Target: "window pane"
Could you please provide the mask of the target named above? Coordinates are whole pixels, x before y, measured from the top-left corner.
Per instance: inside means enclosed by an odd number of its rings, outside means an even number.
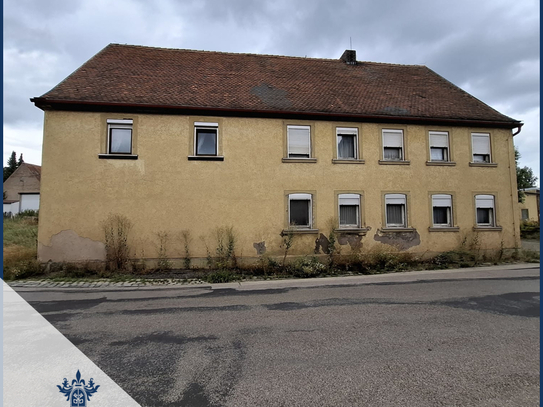
[[[132,131],[131,129],[111,128],[110,131],[110,153],[124,153],[131,154],[131,139]]]
[[[353,225],[358,226],[358,205],[340,205],[340,225]]]
[[[387,224],[390,225],[403,225],[404,223],[403,219],[404,205],[398,204],[387,204],[386,207]]]
[[[401,149],[399,148],[395,148],[385,147],[384,150],[384,159],[387,160],[401,160]]]
[[[529,217],[529,213],[528,209],[523,209],[522,208],[521,213],[522,220],[527,220]]]
[[[483,224],[487,225],[492,224],[492,209],[490,208],[477,208],[477,223],[479,224]]]
[[[443,148],[433,148],[435,147],[431,148],[431,160],[434,161],[446,161],[447,159],[447,149]]]
[[[484,162],[489,163],[490,161],[490,156],[488,155],[478,154],[474,154],[473,157],[473,162]]]
[[[310,226],[309,219],[309,210],[310,200],[290,200],[290,224],[297,226]]]
[[[338,158],[356,158],[355,153],[355,135],[338,135]]]
[[[437,225],[449,225],[449,218],[450,208],[446,207],[434,207],[433,210],[433,219],[434,217],[433,223]]]
[[[216,148],[216,134],[217,136],[216,130],[208,129],[197,129],[197,146],[196,155],[217,155]]]

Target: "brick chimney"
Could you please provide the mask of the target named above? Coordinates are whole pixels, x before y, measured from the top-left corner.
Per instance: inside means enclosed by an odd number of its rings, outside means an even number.
[[[355,65],[357,64],[356,57],[356,51],[354,50],[345,50],[341,57],[340,56],[340,60],[344,61],[346,64]]]

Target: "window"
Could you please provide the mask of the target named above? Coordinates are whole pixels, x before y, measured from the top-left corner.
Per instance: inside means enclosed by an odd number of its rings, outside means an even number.
[[[117,120],[109,119],[107,120],[108,130],[107,154],[132,154],[132,130],[133,120],[129,119]]]
[[[475,195],[476,207],[476,222],[477,226],[490,227],[495,227],[495,201],[493,195]]]
[[[338,194],[339,214],[339,228],[360,228],[360,194]]]
[[[213,123],[195,122],[195,156],[218,156],[218,123]]]
[[[452,196],[443,194],[444,195],[438,194],[432,196],[433,222],[434,227],[452,227]]]
[[[289,206],[288,210],[289,214],[289,225],[293,227],[302,228],[311,228],[312,224],[312,194],[289,194]]]
[[[473,163],[491,163],[491,154],[490,139],[490,135],[486,133],[472,133],[472,143]]]
[[[358,159],[357,149],[358,151],[358,129],[354,128],[336,128],[337,140],[337,159]]]
[[[311,154],[310,126],[287,126],[288,150],[288,158],[310,158]]]
[[[383,144],[383,160],[388,161],[399,161],[404,160],[403,143],[403,130],[383,130],[382,134]]]
[[[385,205],[386,227],[400,227],[404,228],[407,227],[406,216],[406,195],[402,194],[385,194]]]
[[[430,161],[449,161],[449,136],[447,132],[429,132],[430,146]]]
[[[527,209],[521,209],[521,220],[528,220],[529,218],[529,210]]]

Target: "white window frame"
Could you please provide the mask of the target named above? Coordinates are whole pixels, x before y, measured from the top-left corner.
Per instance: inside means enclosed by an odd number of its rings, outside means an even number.
[[[448,162],[451,160],[450,153],[450,139],[449,134],[448,132],[438,131],[430,131],[429,134],[430,161],[437,162]],[[432,148],[442,148],[446,149],[446,156],[444,160],[440,160],[432,159]],[[446,136],[446,146],[442,146],[436,145],[434,145],[438,143],[432,142],[432,136]]]
[[[288,158],[299,159],[307,159],[312,158],[312,151],[311,130],[311,126],[307,125],[287,125],[287,156]],[[308,157],[291,157],[290,146],[290,129],[307,130],[309,135],[308,140]]]
[[[382,129],[382,153],[383,161],[404,161],[406,160],[405,153],[405,148],[404,131],[401,129]],[[401,135],[400,139],[402,144],[398,147],[399,146],[392,146],[391,148],[399,148],[400,150],[400,157],[398,160],[394,159],[389,159],[385,158],[385,148],[390,147],[390,146],[385,145],[385,133],[396,133]]]
[[[288,222],[290,228],[303,229],[312,229],[313,221],[313,198],[312,194],[301,193],[288,194]],[[291,200],[309,200],[309,210],[308,217],[309,225],[292,225],[291,220]]]
[[[338,194],[338,221],[340,229],[346,229],[361,228],[361,194]],[[357,205],[356,218],[357,216],[356,224],[349,224],[341,225],[341,205]],[[351,201],[357,201],[354,203],[341,203],[348,200]]]
[[[219,130],[218,132],[219,125],[218,123],[210,122],[194,122],[194,156],[201,157],[215,157],[219,156]],[[215,154],[198,154],[197,135],[197,130],[215,130],[216,136],[215,150]]]
[[[440,227],[453,227],[453,199],[452,195],[448,194],[433,194],[431,198],[432,198],[432,221],[433,227],[439,228]],[[435,223],[434,214],[434,207],[443,207],[447,208],[447,223],[443,224],[439,224]]]
[[[354,128],[338,127],[336,130],[336,155],[337,159],[342,160],[357,159],[359,158],[358,151],[358,144],[359,146],[358,137],[358,128]],[[340,157],[339,150],[339,145],[340,141],[339,136],[343,135],[354,135],[354,157]]]
[[[472,162],[475,163],[480,163],[485,164],[492,163],[492,155],[491,138],[490,133],[471,133],[472,155]],[[482,153],[478,151],[476,153],[474,146],[474,138],[478,138],[477,137],[481,138],[483,137],[487,139],[488,143],[488,153]],[[475,161],[475,155],[488,155],[489,159],[487,163],[487,161]]]
[[[133,119],[107,119],[107,137],[106,154],[113,154],[132,155],[133,149]],[[111,133],[112,129],[130,129],[131,133],[130,136],[130,152],[126,153],[127,152],[111,152]]]
[[[385,194],[385,223],[387,228],[407,228],[407,194],[400,194],[392,193],[390,194]],[[390,204],[398,204],[403,205],[402,214],[402,224],[394,224],[388,222],[388,215],[387,206]],[[389,202],[389,201],[403,200],[404,201],[399,203],[395,202]]]

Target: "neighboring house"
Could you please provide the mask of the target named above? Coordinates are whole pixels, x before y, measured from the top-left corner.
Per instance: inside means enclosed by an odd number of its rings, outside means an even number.
[[[38,258],[42,261],[105,259],[104,238],[101,223],[110,212],[126,215],[133,224],[130,242],[134,255],[157,258],[157,232],[168,232],[170,255],[182,257],[181,230],[191,232],[190,253],[196,258],[205,259],[207,252],[215,254],[217,227],[232,226],[236,234],[236,255],[245,258],[281,254],[282,233],[290,229],[297,234],[291,254],[303,255],[326,251],[330,227],[336,228],[342,253],[382,247],[427,254],[454,249],[475,237],[482,250],[519,247],[520,240],[513,138],[523,124],[494,110],[424,66],[358,62],[354,50],[348,50],[337,60],[182,50],[110,44],[45,95],[31,99],[45,114],[43,156],[44,173],[40,214]]]
[[[27,210],[39,210],[40,200],[40,190],[41,170],[40,166],[23,162],[11,175],[3,184],[3,191],[5,195],[3,202],[3,212],[12,216],[20,212]]]
[[[525,195],[524,203],[519,203],[521,220],[524,221],[540,222],[540,189],[536,187],[532,188],[522,189]]]

